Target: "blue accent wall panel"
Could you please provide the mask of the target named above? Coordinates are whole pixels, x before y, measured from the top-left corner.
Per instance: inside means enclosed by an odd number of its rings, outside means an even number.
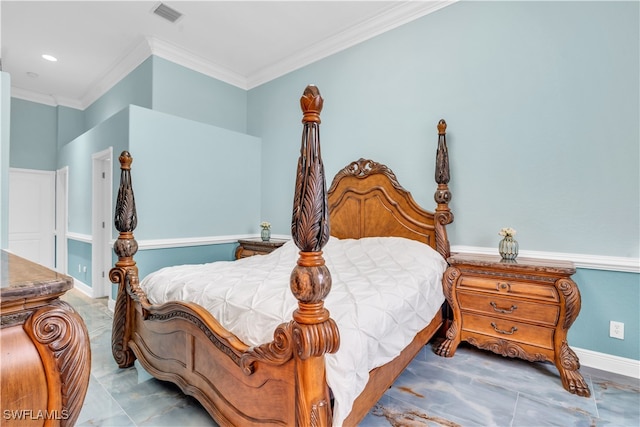
[[[140,250],[135,256],[139,269],[139,277],[142,279],[150,273],[164,267],[187,264],[202,264],[217,261],[230,261],[234,260],[236,243],[228,243],[226,244],[220,244],[160,249]]]
[[[124,109],[129,105],[135,105],[150,108],[152,103],[152,90],[153,78],[152,59],[151,56],[120,81],[112,88],[89,106],[84,112],[86,129],[90,129],[109,118],[114,114]]]
[[[11,98],[11,136],[10,167],[51,171],[56,170],[57,148],[57,109],[58,108],[16,98]]]
[[[225,244],[201,245],[200,246],[139,250],[134,257],[137,263],[139,271],[139,276],[142,281],[145,277],[150,273],[165,267],[187,264],[202,264],[217,261],[230,261],[234,260],[237,244],[233,243],[227,243]],[[117,284],[112,285],[112,298],[116,300],[117,294]],[[117,259],[114,255],[114,264]]]
[[[636,360],[640,360],[640,274],[631,273],[579,269],[572,279],[578,284],[582,300],[582,309],[568,335],[569,345],[577,347]],[[624,340],[609,337],[609,324],[611,320],[625,323]]]
[[[247,109],[247,91],[210,77],[159,57],[153,56],[153,104],[152,109],[158,111],[206,123],[241,133],[246,132]]]
[[[84,111],[59,105],[57,108],[58,115],[57,140],[58,149],[82,134],[89,129],[86,129],[84,117],[85,117]]]
[[[67,239],[68,250],[67,269],[69,275],[89,286],[92,287],[92,244],[71,239]],[[86,272],[83,270],[86,266]]]
[[[133,157],[132,175],[139,219],[136,234],[138,239],[160,239],[207,236],[219,236],[257,233],[260,217],[261,142],[258,138],[187,119],[132,106],[130,128],[130,150]]]
[[[92,155],[113,146],[114,156],[119,156],[120,152],[128,148],[129,109],[126,108],[64,146],[59,150],[58,167],[69,166],[68,178],[69,182],[68,195],[68,213],[69,217],[68,226],[68,231],[88,235],[92,234],[91,216],[92,212],[92,192],[93,164]],[[116,157],[113,161],[114,193],[113,207],[117,194],[117,187],[120,175],[119,164]]]

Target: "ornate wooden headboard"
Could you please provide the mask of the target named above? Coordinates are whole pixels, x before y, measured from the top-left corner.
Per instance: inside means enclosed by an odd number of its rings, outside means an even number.
[[[448,207],[450,196],[447,185],[449,180],[448,157],[445,138],[446,124],[442,120],[438,126],[440,136],[436,166],[436,178],[438,189],[435,196],[438,206],[434,212],[423,209],[415,201],[410,192],[403,188],[390,168],[384,165],[371,160],[361,159],[350,164],[337,173],[328,192],[328,200],[331,235],[340,238],[356,238],[382,236],[390,236],[403,237],[423,242],[438,250],[445,258],[449,256],[449,246],[445,226],[453,221],[453,216]]]

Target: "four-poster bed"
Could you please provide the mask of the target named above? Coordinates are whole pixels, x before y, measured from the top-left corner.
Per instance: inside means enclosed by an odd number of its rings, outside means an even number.
[[[442,276],[450,250],[445,227],[454,220],[448,206],[450,195],[448,188],[449,174],[444,121],[440,121],[436,169],[436,208],[434,213],[422,209],[399,183],[389,167],[362,158],[339,171],[327,192],[320,150],[319,127],[323,101],[316,86],[308,86],[301,99],[303,130],[300,158],[298,162],[292,218],[292,241],[268,255],[212,264],[209,268],[235,269],[243,266],[259,275],[259,268],[274,259],[292,260],[287,267],[287,295],[272,299],[285,302],[280,309],[288,317],[271,330],[270,339],[249,345],[242,332],[231,332],[229,325],[237,319],[229,310],[216,316],[199,303],[176,298],[158,302],[155,294],[183,295],[191,291],[171,288],[158,291],[149,277],[140,284],[134,255],[138,248],[133,234],[137,221],[130,172],[132,157],[125,151],[120,157],[122,171],[115,220],[120,235],[114,245],[118,260],[110,273],[111,280],[119,285],[112,332],[113,355],[120,367],[130,367],[136,358],[154,377],[174,382],[187,394],[194,396],[220,425],[297,425],[302,426],[357,425],[413,358],[442,325]],[[387,325],[391,348],[401,342],[401,349],[388,350],[381,345],[379,352],[392,354],[383,359],[374,350],[357,348],[358,333],[345,322],[370,303],[357,299],[361,290],[372,300],[386,294],[375,294],[375,272],[370,286],[362,286],[360,291],[349,287],[360,279],[337,265],[347,258],[368,258],[369,252],[356,252],[372,243],[378,246],[389,241],[409,249],[399,253],[398,263],[408,263],[406,267],[386,272],[390,276],[404,274],[412,270],[435,278],[429,289],[422,285],[433,278],[416,279],[416,289],[392,287],[408,294],[411,301],[420,300],[415,313],[408,310],[406,301],[398,301],[399,312],[380,311],[381,319],[402,318],[399,324],[413,325],[409,332],[399,330],[399,325]],[[334,413],[331,403],[334,396],[336,409],[341,395],[354,394],[338,387],[334,371],[341,368],[340,374],[345,376],[342,355],[347,353],[367,353],[367,357],[385,362],[372,365],[357,394]],[[361,304],[343,310],[332,298],[336,292]],[[379,251],[369,261],[377,258],[381,262],[398,252],[395,248],[382,258]],[[381,305],[394,305],[392,295],[388,292]],[[161,286],[165,279],[161,270],[154,278]],[[287,298],[295,304],[289,311]],[[361,269],[359,264],[346,269]],[[223,309],[231,306],[225,299]]]

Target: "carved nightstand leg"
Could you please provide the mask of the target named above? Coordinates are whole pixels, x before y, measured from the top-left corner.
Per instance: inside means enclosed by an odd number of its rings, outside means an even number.
[[[555,285],[564,301],[565,311],[565,318],[561,327],[562,332],[557,334],[555,364],[560,374],[564,388],[568,391],[579,396],[589,397],[591,392],[579,371],[580,365],[578,357],[569,346],[566,340],[566,333],[577,317],[580,311],[581,305],[581,299],[578,287],[573,280],[566,278],[557,280]]]
[[[579,370],[580,366],[578,358],[566,341],[563,341],[560,351],[560,357],[556,359],[556,366],[560,374],[563,386],[566,390],[574,394],[585,397],[589,397],[591,394],[589,388]]]
[[[454,313],[454,319],[446,334],[447,339],[446,339],[439,345],[435,351],[436,354],[443,357],[452,357],[461,341],[460,336],[460,328],[458,324],[460,317],[459,308],[453,294],[454,290],[454,284],[460,275],[460,270],[450,266],[445,272],[443,278],[443,293],[449,305],[452,309]]]
[[[441,343],[439,345],[435,351],[436,354],[443,357],[451,357],[454,355],[457,348],[460,343],[460,338],[458,328],[455,322],[451,324],[451,325],[446,334],[447,338]]]

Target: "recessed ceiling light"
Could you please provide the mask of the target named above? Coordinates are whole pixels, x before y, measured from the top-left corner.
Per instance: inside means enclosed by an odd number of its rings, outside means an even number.
[[[45,54],[43,54],[42,57],[44,59],[52,62],[56,62],[57,60],[57,58],[51,55]]]

